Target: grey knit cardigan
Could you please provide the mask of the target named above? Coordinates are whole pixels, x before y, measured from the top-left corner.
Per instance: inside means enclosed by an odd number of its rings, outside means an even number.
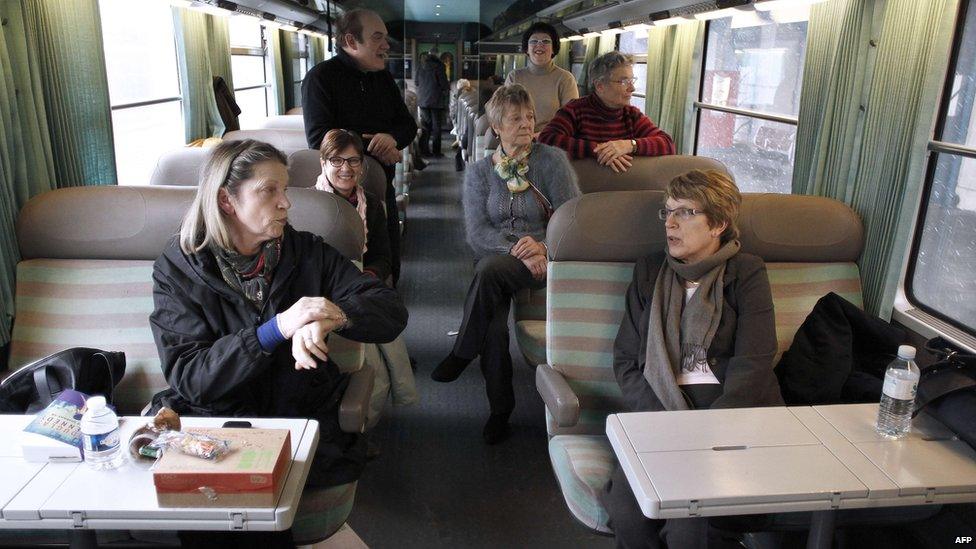
[[[531,190],[514,194],[509,191],[505,181],[495,172],[492,158],[488,157],[478,161],[468,167],[464,178],[463,201],[467,242],[479,258],[489,255],[508,253],[514,242],[507,238],[510,234],[517,238],[528,235],[539,241],[544,241],[546,234],[546,223],[544,211]],[[535,143],[530,154],[527,177],[550,202],[554,210],[569,200],[580,195],[575,172],[570,165],[564,151],[548,145]]]

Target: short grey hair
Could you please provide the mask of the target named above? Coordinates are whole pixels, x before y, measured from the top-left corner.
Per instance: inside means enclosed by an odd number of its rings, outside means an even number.
[[[504,85],[496,89],[492,96],[485,106],[486,114],[490,126],[497,127],[501,126],[507,108],[513,107],[517,108],[526,107],[534,113],[534,103],[526,88],[519,84],[511,84],[509,85]]]
[[[231,196],[237,196],[243,182],[253,177],[255,165],[271,160],[287,166],[287,159],[284,154],[272,145],[249,139],[238,141],[224,141],[212,151],[202,171],[196,195],[182,222],[179,239],[181,248],[188,255],[200,252],[212,244],[227,250],[234,250],[225,216],[220,210],[218,197],[220,189],[225,188]]]
[[[615,50],[602,55],[591,61],[588,69],[589,87],[594,90],[597,83],[602,82],[607,82],[610,77],[611,72],[618,67],[631,66],[634,64],[634,57],[628,54],[624,54]]]

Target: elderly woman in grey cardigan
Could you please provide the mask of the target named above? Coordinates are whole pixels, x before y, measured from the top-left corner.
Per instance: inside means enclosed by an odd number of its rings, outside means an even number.
[[[540,289],[546,285],[547,250],[544,242],[548,220],[554,210],[568,200],[580,195],[575,174],[563,150],[533,142],[535,119],[533,100],[523,86],[516,84],[499,87],[486,105],[486,113],[492,128],[499,137],[500,145],[492,157],[480,160],[468,168],[464,182],[463,200],[467,240],[477,256],[476,273],[467,293],[463,320],[453,350],[432,373],[432,380],[443,382],[454,381],[475,357],[480,356],[491,413],[483,432],[486,443],[495,444],[509,437],[508,419],[515,406],[507,321],[511,299],[515,293],[524,288]]]

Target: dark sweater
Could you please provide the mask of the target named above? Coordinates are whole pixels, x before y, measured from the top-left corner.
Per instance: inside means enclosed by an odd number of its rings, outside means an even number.
[[[573,159],[596,157],[592,149],[597,145],[608,141],[636,139],[637,143],[637,156],[658,156],[675,154],[675,146],[671,137],[657,126],[636,107],[628,106],[617,109],[609,109],[593,93],[570,102],[558,110],[553,118],[540,134],[539,141],[566,150]]]
[[[711,402],[709,408],[728,408],[779,405],[783,404],[772,363],[777,347],[772,297],[764,263],[758,256],[740,252],[728,260],[724,279],[724,302],[720,322],[707,353],[709,366],[721,385],[721,394]],[[632,282],[627,293],[624,315],[614,345],[614,373],[630,411],[657,411],[665,409],[645,379],[644,374],[650,307],[655,282],[665,257],[663,251],[636,261]],[[684,386],[685,393],[695,386]]]
[[[366,198],[366,219],[365,224],[367,232],[366,241],[366,250],[363,256],[363,271],[374,275],[382,281],[386,281],[392,271],[391,252],[386,220],[386,215],[382,199],[374,194],[364,189],[364,194]],[[354,199],[351,200],[339,193],[335,194],[347,200],[355,207]]]
[[[309,71],[302,82],[302,104],[306,136],[310,148],[318,149],[326,132],[337,128],[350,130],[363,134],[387,133],[393,136],[399,149],[407,147],[416,136],[417,127],[413,117],[409,114],[400,92],[391,74],[386,70],[367,72],[361,71],[350,56],[340,48],[338,54],[331,59],[318,64]]]

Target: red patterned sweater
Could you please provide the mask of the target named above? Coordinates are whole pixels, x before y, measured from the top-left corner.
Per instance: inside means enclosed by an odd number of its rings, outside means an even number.
[[[672,138],[657,126],[637,108],[629,105],[619,109],[609,109],[593,93],[581,98],[571,101],[557,111],[556,115],[543,130],[538,138],[540,142],[558,147],[567,151],[572,159],[594,157],[593,148],[600,143],[622,139],[637,141],[637,156],[662,156],[676,153]]]

